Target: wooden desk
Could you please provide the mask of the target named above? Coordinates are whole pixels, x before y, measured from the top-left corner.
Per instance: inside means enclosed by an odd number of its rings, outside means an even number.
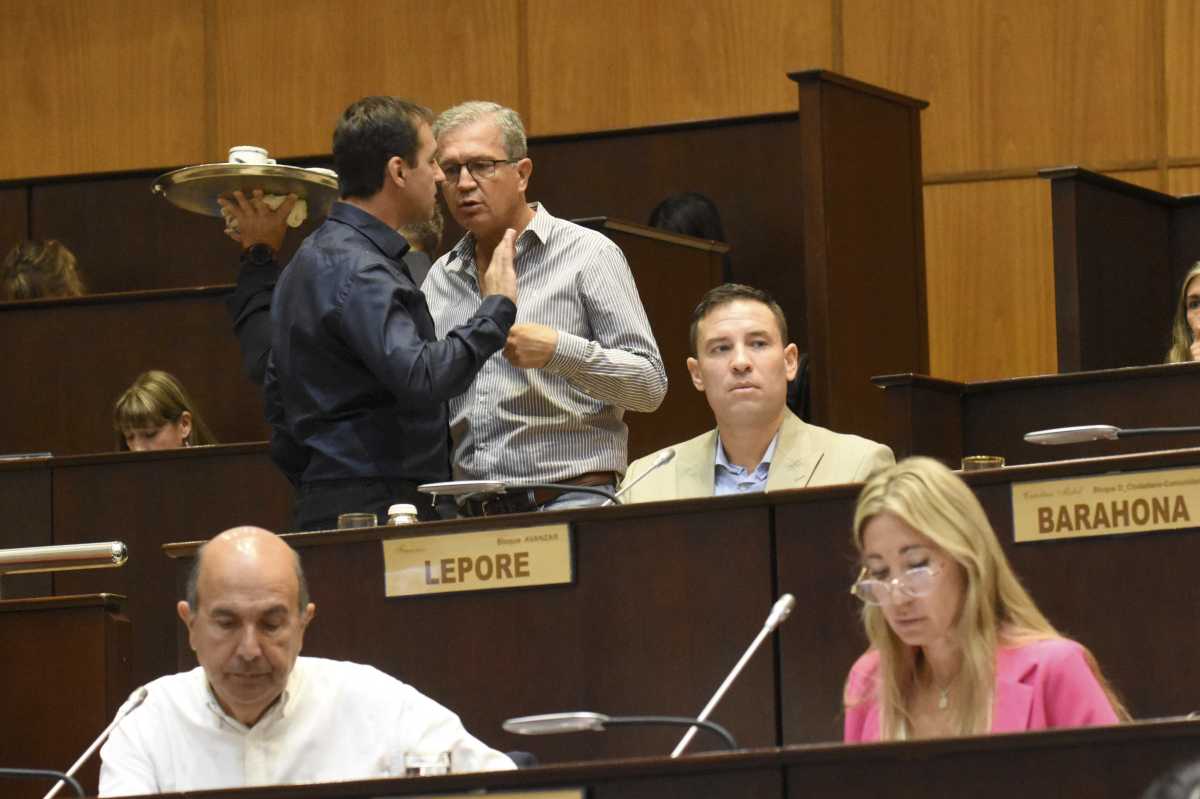
[[[970,796],[974,799],[1059,799],[1066,796],[1093,799],[1127,799],[1137,796],[1162,772],[1195,756],[1200,747],[1200,724],[1176,721],[1091,729],[862,746],[818,745],[677,758],[651,757],[543,767],[522,771],[409,779],[247,789],[237,794],[245,799],[375,799],[382,796],[464,796],[521,791],[520,797],[536,797],[538,791],[582,788],[589,799],[747,799],[805,799],[834,796],[855,799]],[[187,792],[188,799],[218,799],[229,795],[228,791]]]
[[[130,623],[122,613],[124,597],[107,594],[0,601],[0,641],[4,641],[4,655],[0,659],[0,704],[5,720],[0,726],[0,754],[4,766],[65,771],[100,733],[136,685],[130,678]],[[42,797],[54,783],[0,781],[0,794],[15,799]],[[97,789],[98,760],[86,765],[77,778],[90,794]]]
[[[143,371],[162,368],[181,380],[219,442],[260,441],[268,438],[259,390],[241,374],[241,361],[224,302],[231,286],[0,303],[0,340],[14,342],[0,363],[0,382],[9,387],[5,412],[0,418],[0,440],[6,453],[49,451],[61,455],[114,451],[118,443],[112,427],[112,407],[119,394]]]
[[[967,383],[910,374],[875,377],[872,382],[884,389],[889,430],[886,440],[899,458],[916,453],[936,457],[956,468],[965,454],[1001,455],[1012,465],[1197,446],[1200,436],[1159,436],[1052,446],[1024,443],[1023,434],[1036,430],[1087,424],[1110,424],[1120,427],[1195,425],[1198,421],[1190,398],[1200,396],[1200,364],[1189,363],[1115,369]]]
[[[687,715],[697,713],[760,627],[773,600],[783,592],[795,593],[799,605],[771,647],[762,650],[715,714],[747,746],[840,740],[844,675],[866,646],[856,603],[846,592],[858,571],[849,528],[859,486],[837,486],[767,495],[712,499],[421,525],[420,534],[447,533],[571,519],[576,534],[577,581],[571,586],[388,600],[383,597],[381,540],[394,530],[294,535],[290,539],[303,555],[319,613],[306,638],[305,653],[370,663],[407,681],[457,711],[475,734],[504,750],[534,747],[545,763],[669,750],[678,736],[656,731],[530,740],[501,733],[500,722],[511,716],[563,710]],[[1200,535],[1192,529],[1168,533],[1013,544],[1010,496],[1013,482],[1200,464],[1200,449],[1011,468],[968,476],[1019,576],[1055,626],[1089,646],[1136,718],[1180,714],[1200,708],[1200,691],[1187,664],[1200,659],[1190,615],[1169,611],[1200,606],[1200,583],[1173,574],[1168,565],[1200,560]],[[195,544],[168,545],[181,580]],[[180,638],[178,668],[193,666],[191,652]]]
[[[1200,257],[1200,196],[1175,197],[1077,167],[1041,170],[1040,175],[1051,181],[1056,310],[1059,372],[1093,370],[1163,362],[1170,342],[1170,327],[1183,276]]]
[[[968,474],[964,477],[979,498],[1017,575],[1055,627],[1088,646],[1136,719],[1185,714],[1200,707],[1200,685],[1195,684],[1189,663],[1200,662],[1200,644],[1191,633],[1194,624],[1187,608],[1200,607],[1200,584],[1177,575],[1170,564],[1189,563],[1200,556],[1200,530],[1014,544],[1010,487],[1017,482],[1200,465],[1200,450],[1193,449],[1026,466]],[[847,592],[858,571],[850,534],[856,491],[843,487],[779,494],[773,503],[779,591],[792,591],[798,598],[798,611],[779,632],[782,743],[791,744],[841,737],[841,690],[850,665],[867,648],[855,601]]]
[[[160,452],[108,454],[49,459],[33,462],[0,464],[0,517],[27,522],[5,526],[1,546],[12,547],[122,540],[129,546],[129,561],[122,568],[3,578],[6,597],[109,592],[130,597],[123,607],[138,629],[129,658],[129,676],[135,685],[174,670],[176,617],[173,603],[179,598],[171,562],[162,555],[162,544],[182,538],[206,538],[229,527],[247,523],[280,530],[290,526],[292,488],[270,461],[265,443],[191,448]]]
[[[502,751],[534,745],[543,761],[583,760],[671,749],[682,733],[674,728],[631,729],[609,736],[559,736],[534,741],[500,731],[503,719],[536,713],[583,709],[619,715],[653,712],[694,716],[758,631],[771,605],[769,507],[762,502],[713,505],[706,503],[573,512],[576,580],[574,585],[400,599],[384,598],[381,539],[396,532],[385,527],[367,532],[300,534],[288,537],[302,554],[317,615],[305,637],[304,654],[367,662],[397,676],[461,714],[467,729]],[[775,739],[774,671],[768,651],[751,663],[727,699],[719,718],[746,745],[770,745]],[[467,520],[420,525],[421,535],[544,523],[551,514],[513,516],[483,523]],[[190,568],[191,545],[171,545],[167,554],[179,558],[178,578]],[[196,663],[181,633],[179,668],[189,668]]]

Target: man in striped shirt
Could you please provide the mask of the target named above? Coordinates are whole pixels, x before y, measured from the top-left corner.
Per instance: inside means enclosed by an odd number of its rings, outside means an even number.
[[[619,248],[603,235],[552,216],[545,207],[525,201],[533,163],[527,154],[525,133],[518,113],[493,103],[468,102],[443,112],[435,123],[439,164],[446,176],[442,191],[452,216],[469,232],[434,265],[423,288],[439,334],[455,328],[479,302],[480,263],[486,265],[507,227],[518,231],[515,262],[521,306],[502,353],[489,358],[469,389],[449,402],[455,478],[615,487],[627,464],[627,428],[622,419],[624,411],[651,412],[659,406],[666,392],[666,372],[628,266]],[[594,504],[604,500],[595,494],[534,492],[505,495],[487,504],[467,503],[466,512],[500,512]]]

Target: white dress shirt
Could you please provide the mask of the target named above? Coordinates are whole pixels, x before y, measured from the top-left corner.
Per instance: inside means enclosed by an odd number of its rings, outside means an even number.
[[[344,781],[404,775],[404,754],[450,752],[452,772],[514,769],[510,759],[468,734],[455,714],[407,685],[368,665],[300,656],[290,675],[285,692],[251,728],[224,713],[211,691],[202,668],[151,681],[145,702],[120,723],[101,751],[100,796],[133,795],[246,786]]]

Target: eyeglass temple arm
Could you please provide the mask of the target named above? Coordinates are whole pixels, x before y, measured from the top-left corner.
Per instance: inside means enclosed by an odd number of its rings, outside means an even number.
[[[862,566],[856,578],[850,587],[848,591],[849,594],[856,597],[855,589],[867,574],[867,567]]]

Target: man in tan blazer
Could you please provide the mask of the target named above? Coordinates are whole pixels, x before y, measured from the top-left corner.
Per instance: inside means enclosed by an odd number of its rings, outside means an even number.
[[[704,392],[718,424],[716,429],[674,446],[675,457],[636,485],[632,484],[658,460],[661,450],[631,463],[622,485],[633,487],[621,497],[623,502],[640,502],[769,491],[863,481],[895,460],[889,447],[854,435],[840,434],[803,421],[786,408],[787,383],[796,376],[799,355],[795,344],[788,342],[786,320],[781,308],[765,291],[738,284],[725,284],[709,291],[693,313],[691,331],[692,356],[686,361],[695,389]]]

